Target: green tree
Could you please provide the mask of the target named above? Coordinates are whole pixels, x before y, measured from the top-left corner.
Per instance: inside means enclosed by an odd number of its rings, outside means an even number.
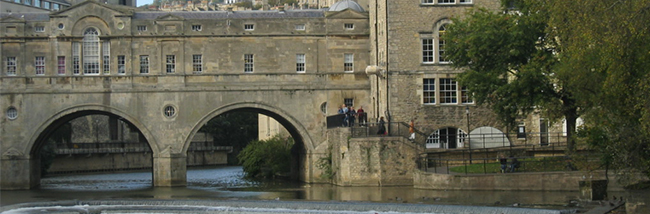
[[[213,137],[215,145],[222,146],[233,146],[233,151],[228,157],[229,164],[238,164],[237,155],[249,142],[258,138],[258,114],[253,112],[232,112],[228,113],[222,114],[212,119],[199,130],[211,134]]]
[[[604,0],[598,1],[582,0],[564,1],[554,0],[550,5],[553,12],[550,21],[552,27],[548,32],[562,41],[558,53],[562,62],[558,67],[558,77],[566,81],[569,88],[574,91],[577,99],[583,103],[585,124],[582,136],[592,146],[603,154],[603,159],[617,169],[634,170],[650,176],[650,101],[650,43],[648,39],[650,35],[650,0]]]
[[[291,164],[292,158],[291,149],[294,145],[294,142],[292,138],[283,138],[279,136],[275,136],[267,140],[260,141],[256,140],[250,142],[242,151],[238,156],[240,162],[247,177],[264,178],[271,178],[277,176],[286,176],[291,170]]]
[[[487,106],[493,110],[507,127],[513,127],[516,123],[517,119],[538,110],[546,117],[552,119],[566,118],[567,123],[568,137],[569,141],[566,151],[571,152],[574,148],[573,134],[578,113],[578,105],[572,93],[565,86],[563,80],[558,79],[555,68],[559,60],[555,56],[556,40],[546,32],[548,25],[549,15],[545,1],[504,1],[503,11],[490,11],[486,9],[479,9],[471,11],[465,18],[454,18],[443,38],[447,41],[445,54],[455,67],[467,69],[458,78],[460,84],[468,88],[476,102]],[[516,11],[509,10],[513,6],[517,7]]]

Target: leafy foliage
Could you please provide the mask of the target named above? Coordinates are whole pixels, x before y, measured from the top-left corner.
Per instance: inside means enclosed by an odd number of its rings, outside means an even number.
[[[245,173],[247,177],[262,178],[268,178],[285,175],[291,171],[291,163],[292,159],[291,150],[294,144],[293,138],[284,139],[279,136],[275,136],[267,140],[259,141],[258,140],[252,141],[242,150],[238,157]]]
[[[578,108],[571,92],[567,91],[562,80],[557,78],[555,66],[560,62],[555,55],[557,44],[555,37],[550,36],[546,31],[549,18],[549,14],[543,1],[514,1],[520,10],[510,11],[506,5],[503,12],[496,12],[483,9],[473,10],[463,19],[455,18],[444,37],[449,42],[446,46],[447,58],[451,60],[454,66],[466,68],[466,72],[460,74],[458,79],[460,84],[467,87],[478,104],[486,105],[494,111],[504,124],[512,128],[516,123],[518,118],[529,114],[535,110],[541,110],[545,117],[553,119],[566,118],[569,126],[575,127],[575,121],[578,115]],[[573,149],[573,141],[569,141],[568,151]],[[572,133],[568,133],[570,140]]]
[[[233,151],[228,157],[229,164],[238,164],[237,156],[242,149],[247,146],[248,143],[258,138],[258,114],[253,112],[233,112],[222,114],[212,119],[199,130],[202,132],[206,132],[212,135],[216,146],[233,146]]]

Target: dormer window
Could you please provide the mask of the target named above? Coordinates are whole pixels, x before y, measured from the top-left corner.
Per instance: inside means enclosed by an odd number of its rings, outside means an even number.
[[[254,24],[245,24],[244,26],[244,30],[250,31],[254,30]]]
[[[354,28],[354,24],[350,23],[345,23],[344,26],[346,30],[353,30]]]
[[[304,24],[297,24],[299,25],[295,25],[295,30],[300,31],[305,31],[306,28]]]
[[[192,25],[192,31],[201,31],[202,29],[202,25]]]
[[[138,25],[137,27],[137,31],[142,32],[147,31],[147,26],[145,25]]]
[[[45,31],[45,27],[43,26],[36,26],[34,29],[35,32],[44,32]]]

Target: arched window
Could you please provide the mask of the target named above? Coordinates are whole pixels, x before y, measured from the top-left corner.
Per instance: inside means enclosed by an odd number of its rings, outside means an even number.
[[[83,70],[84,74],[99,74],[100,68],[100,52],[99,43],[100,45],[99,33],[96,29],[91,27],[85,30],[84,32],[82,57],[83,61]]]
[[[444,38],[443,37],[446,32],[447,26],[447,24],[443,24],[439,27],[438,32],[438,57],[439,63],[449,63],[449,62],[446,57],[445,52],[445,46],[446,42]]]

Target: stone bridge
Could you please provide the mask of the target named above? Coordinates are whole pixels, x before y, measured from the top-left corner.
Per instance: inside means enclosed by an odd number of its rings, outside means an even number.
[[[25,189],[38,185],[40,180],[39,151],[50,134],[63,123],[85,115],[100,114],[115,116],[137,128],[146,139],[153,153],[153,181],[155,186],[180,186],[186,184],[186,153],[193,137],[203,125],[213,118],[223,113],[237,111],[250,111],[271,116],[282,124],[291,134],[301,149],[296,155],[299,179],[308,182],[319,182],[319,170],[314,167],[314,161],[327,151],[326,126],[326,111],[335,112],[343,92],[362,100],[368,97],[368,82],[364,75],[346,74],[242,74],[238,75],[203,75],[199,77],[185,75],[175,76],[153,76],[39,77],[2,77],[2,108],[9,111],[3,119],[0,137],[2,144],[2,189]]]

